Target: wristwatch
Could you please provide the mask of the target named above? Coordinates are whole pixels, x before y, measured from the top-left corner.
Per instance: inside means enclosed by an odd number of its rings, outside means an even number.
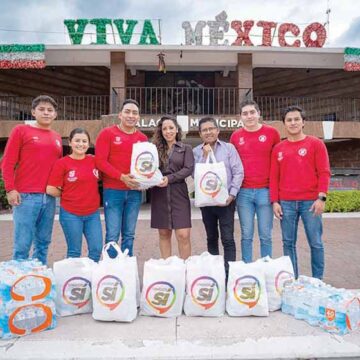
[[[326,201],[327,197],[326,196],[322,196],[320,195],[319,194],[318,199],[324,202]]]

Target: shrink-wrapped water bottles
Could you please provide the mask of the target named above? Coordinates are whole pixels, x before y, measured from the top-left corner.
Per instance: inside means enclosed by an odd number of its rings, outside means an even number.
[[[52,270],[43,265],[37,260],[12,260],[0,263],[0,338],[8,338],[25,335],[56,327],[55,306],[54,300],[56,292],[54,278]]]

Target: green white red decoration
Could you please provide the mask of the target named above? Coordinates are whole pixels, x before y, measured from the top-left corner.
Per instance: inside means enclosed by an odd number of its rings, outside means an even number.
[[[344,53],[344,70],[347,71],[360,71],[360,48],[354,48],[346,47]]]
[[[40,69],[46,67],[45,60],[45,45],[41,44],[24,45],[14,44],[9,45],[0,45],[0,69],[27,69],[31,68]]]

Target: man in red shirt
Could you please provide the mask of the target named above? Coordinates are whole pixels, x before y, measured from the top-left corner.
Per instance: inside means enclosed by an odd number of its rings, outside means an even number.
[[[240,104],[240,115],[244,127],[234,132],[229,141],[236,147],[244,167],[244,179],[241,187],[236,199],[236,204],[240,222],[241,232],[241,240],[242,260],[247,263],[253,261],[252,254],[254,231],[254,220],[256,213],[260,243],[260,249],[261,257],[272,256],[272,238],[273,216],[272,208],[269,195],[269,182],[271,154],[273,148],[280,140],[279,132],[273,127],[260,123],[260,112],[258,104],[255,101],[247,100]]]
[[[62,143],[60,135],[51,129],[51,125],[57,115],[56,111],[57,105],[54,99],[45,95],[40,95],[32,101],[32,114],[36,121],[34,125],[18,125],[12,130],[6,146],[2,163],[2,171],[8,202],[13,208],[14,234],[14,244],[13,259],[28,259],[32,243],[34,245],[33,256],[46,264],[48,247],[51,241],[52,230],[55,211],[55,198],[46,194],[46,186],[49,174],[54,163],[62,154]]]
[[[270,187],[270,194],[275,216],[281,220],[284,255],[290,256],[294,267],[295,277],[299,276],[296,251],[297,231],[299,218],[302,218],[307,238],[311,251],[311,258],[312,276],[317,278],[322,279],[324,271],[324,249],[322,239],[322,222],[321,215],[325,208],[326,195],[330,180],[330,168],[328,155],[326,147],[322,141],[315,137],[306,135],[303,131],[305,116],[304,110],[297,106],[290,106],[284,111],[283,120],[287,135],[287,139],[276,145],[272,153]]]
[[[136,125],[140,117],[139,112],[139,105],[135,100],[129,99],[124,101],[119,115],[120,123],[104,129],[99,133],[96,143],[95,156],[97,168],[103,173],[103,196],[106,231],[105,242],[118,241],[121,233],[122,238],[121,245],[121,250],[129,249],[129,255],[133,255],[133,244],[137,219],[141,203],[141,191],[139,191],[139,184],[130,173],[132,149],[134,143],[147,141],[147,137],[141,132],[136,129]]]

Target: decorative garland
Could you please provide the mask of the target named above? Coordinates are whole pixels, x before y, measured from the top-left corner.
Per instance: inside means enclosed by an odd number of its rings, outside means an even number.
[[[347,71],[360,71],[360,48],[354,48],[347,47],[344,51],[344,70]]]
[[[0,45],[0,69],[24,69],[33,68],[38,69],[45,68],[45,45],[41,44],[21,45],[23,44],[11,44],[7,45]]]

